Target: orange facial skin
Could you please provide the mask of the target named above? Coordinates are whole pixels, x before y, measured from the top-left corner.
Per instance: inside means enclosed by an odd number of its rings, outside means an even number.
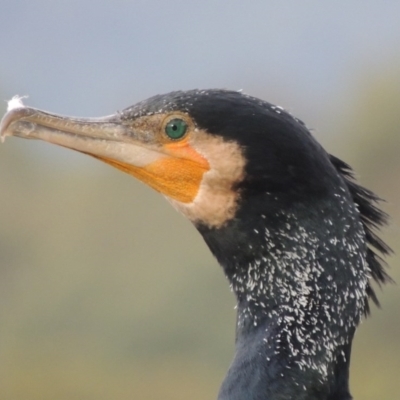
[[[164,155],[159,159],[143,167],[139,167],[100,157],[95,157],[135,177],[159,192],[173,199],[183,203],[189,203],[193,202],[199,190],[204,175],[210,168],[208,161],[193,148],[190,144],[187,137],[183,140],[163,144],[161,152]]]

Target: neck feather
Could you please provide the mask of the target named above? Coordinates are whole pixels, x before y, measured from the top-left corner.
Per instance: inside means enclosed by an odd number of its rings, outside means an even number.
[[[275,212],[264,213],[258,204],[246,208],[246,212],[217,232],[198,227],[223,268],[237,299],[237,329],[236,356],[221,391],[220,399],[244,398],[255,399],[270,394],[269,399],[274,399],[271,394],[289,391],[297,399],[349,399],[348,388],[348,367],[352,337],[364,309],[367,281],[365,235],[356,209],[346,196],[346,192],[342,191],[332,198],[311,208],[305,204],[282,210],[280,200]]]

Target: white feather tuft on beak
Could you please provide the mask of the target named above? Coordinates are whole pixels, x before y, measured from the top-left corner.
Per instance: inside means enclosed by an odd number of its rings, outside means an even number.
[[[23,96],[15,95],[12,99],[7,102],[7,112],[12,110],[14,109],[21,108],[25,107],[22,101],[24,98],[28,98],[28,96]]]

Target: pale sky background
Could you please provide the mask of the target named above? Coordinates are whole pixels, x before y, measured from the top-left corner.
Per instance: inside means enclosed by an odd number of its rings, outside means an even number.
[[[346,106],[346,88],[353,85],[359,70],[367,65],[372,71],[396,56],[400,47],[400,2],[396,1],[268,1],[137,1],[2,1],[0,20],[0,71],[2,92],[7,98],[15,94],[29,94],[29,105],[75,115],[97,115],[106,114],[154,94],[180,89],[220,87],[243,90],[252,94],[265,97],[272,102],[279,102],[296,113],[307,116],[311,125],[318,119],[317,115],[334,107],[335,112]]]

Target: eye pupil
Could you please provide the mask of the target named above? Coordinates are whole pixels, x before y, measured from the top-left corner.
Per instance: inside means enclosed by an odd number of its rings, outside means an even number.
[[[179,118],[174,118],[167,123],[165,127],[165,131],[168,137],[172,139],[178,139],[182,138],[185,134],[187,130],[187,123],[183,120]]]

